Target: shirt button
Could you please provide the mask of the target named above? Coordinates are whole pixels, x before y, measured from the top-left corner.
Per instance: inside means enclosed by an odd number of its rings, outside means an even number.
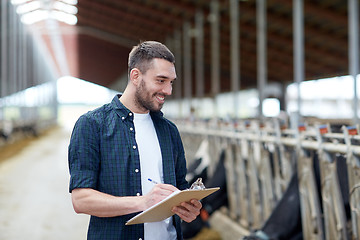
[[[136,145],[133,145],[133,149],[136,149]]]
[[[138,196],[140,196],[140,193],[135,194]]]
[[[129,113],[129,116],[132,116],[132,113]]]
[[[138,173],[139,171],[139,169],[135,169],[135,172]]]
[[[126,119],[124,118],[126,117],[122,117],[122,120]]]
[[[133,131],[133,129],[134,128],[130,127],[130,131]]]

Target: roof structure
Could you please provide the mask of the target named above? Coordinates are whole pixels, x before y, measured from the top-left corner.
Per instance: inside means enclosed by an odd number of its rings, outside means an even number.
[[[204,93],[208,96],[211,92],[211,81],[212,57],[211,52],[212,30],[211,23],[213,16],[211,9],[211,1],[205,0],[80,0],[77,5],[78,11],[77,15],[78,23],[73,27],[62,26],[62,35],[71,75],[108,87],[117,88],[117,82],[124,81],[127,70],[127,57],[132,46],[144,40],[155,40],[167,43],[176,40],[176,33],[184,34],[184,25],[187,21],[190,25],[191,43],[192,75],[194,79],[192,95],[196,93],[195,65],[196,59],[196,14],[201,12],[204,19],[203,25],[204,73]],[[344,75],[349,74],[348,45],[348,5],[346,0],[304,0],[304,40],[305,80]],[[293,1],[287,0],[267,0],[266,5],[266,38],[267,82],[286,84],[293,82],[294,76],[293,5]],[[257,0],[241,0],[239,4],[239,52],[240,56],[239,67],[239,81],[241,89],[257,87]],[[231,48],[230,37],[231,31],[230,0],[218,0],[220,32],[219,36],[220,60],[220,81],[219,92],[226,92],[231,90]],[[177,69],[178,73],[184,69]]]

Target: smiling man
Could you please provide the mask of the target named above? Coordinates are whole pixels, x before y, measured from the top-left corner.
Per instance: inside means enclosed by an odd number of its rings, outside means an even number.
[[[173,83],[176,79],[175,60],[173,55],[166,46],[158,42],[148,41],[135,46],[129,54],[128,69],[129,80],[126,88],[122,95],[115,96],[112,102],[85,114],[79,118],[74,127],[70,142],[68,155],[70,174],[70,189],[74,210],[78,213],[83,213],[91,215],[88,232],[88,239],[143,239],[147,240],[172,239],[182,239],[180,224],[180,218],[187,222],[191,222],[199,215],[201,203],[194,199],[189,202],[184,202],[172,209],[176,215],[160,222],[125,226],[125,222],[137,214],[162,200],[178,189],[182,190],[188,187],[185,177],[186,173],[186,164],[182,142],[178,131],[175,125],[163,117],[161,110],[167,96],[171,95]],[[149,177],[159,184],[148,181]]]

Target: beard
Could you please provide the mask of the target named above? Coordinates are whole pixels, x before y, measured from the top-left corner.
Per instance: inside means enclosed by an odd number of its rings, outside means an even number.
[[[155,100],[157,93],[151,94],[148,90],[147,88],[144,80],[142,80],[136,90],[135,95],[135,105],[144,110],[155,111],[160,111],[163,105],[164,104],[159,103]]]

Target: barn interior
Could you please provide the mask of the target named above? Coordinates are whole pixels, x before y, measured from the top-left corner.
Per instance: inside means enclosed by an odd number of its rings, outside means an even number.
[[[165,116],[177,125],[183,140],[189,171],[188,182],[201,175],[209,186],[222,186],[225,192],[203,201],[204,211],[195,224],[183,225],[184,235],[194,239],[200,236],[203,228],[211,228],[214,239],[241,239],[247,235],[257,239],[295,239],[300,236],[306,239],[359,239],[360,235],[359,195],[357,186],[359,182],[359,101],[358,97],[359,51],[359,0],[353,0],[149,0],[0,0],[0,153],[0,185],[9,185],[0,192],[0,204],[9,209],[22,205],[18,200],[12,201],[10,197],[19,197],[10,186],[17,169],[32,165],[17,158],[30,147],[29,139],[37,145],[50,148],[43,139],[57,140],[52,134],[59,134],[64,140],[61,152],[65,153],[73,125],[81,114],[109,102],[115,95],[123,92],[128,82],[128,55],[132,48],[143,41],[160,41],[174,53],[177,78],[162,110]],[[37,219],[38,232],[28,227],[22,232],[14,231],[16,223],[10,223],[13,218],[9,211],[0,214],[0,239],[18,239],[28,235],[32,239],[38,239],[52,233],[53,225],[46,225],[46,213]],[[81,218],[79,235],[59,235],[61,239],[77,239],[86,237],[87,218]],[[285,231],[274,223],[288,218],[295,222]],[[34,202],[39,198],[24,185],[25,195]],[[20,183],[32,184],[31,176],[24,173]],[[69,215],[63,216],[64,221],[80,218],[67,209]],[[296,204],[289,206],[284,203],[291,196],[297,198]],[[67,181],[68,171],[64,166],[61,181]],[[33,174],[52,160],[43,161],[37,169],[32,168]],[[53,158],[46,152],[34,158],[47,159]],[[222,180],[215,178],[222,168],[224,172]],[[56,161],[67,164],[66,155]],[[18,162],[18,167],[9,167],[10,162]],[[16,211],[30,208],[31,202]],[[40,151],[32,149],[27,155]],[[56,214],[49,209],[49,215]]]

